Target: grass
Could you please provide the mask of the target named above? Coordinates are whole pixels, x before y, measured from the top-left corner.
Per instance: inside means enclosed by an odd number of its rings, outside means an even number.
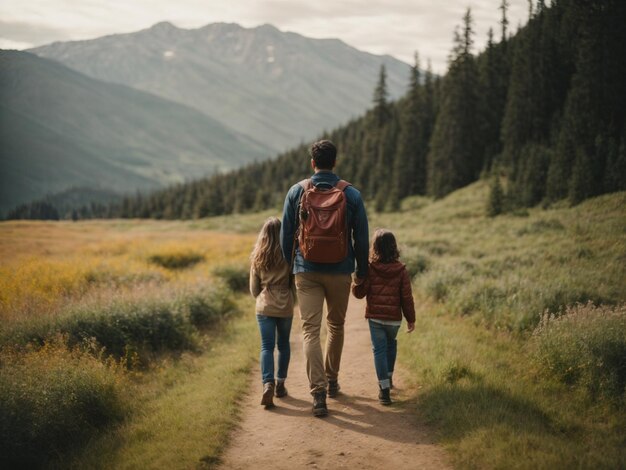
[[[528,343],[505,332],[486,329],[467,318],[450,315],[444,307],[420,298],[415,336],[401,335],[399,343],[399,358],[411,374],[417,399],[417,411],[424,415],[452,456],[455,466],[461,468],[525,468],[623,468],[626,464],[626,454],[623,449],[626,441],[626,410],[607,401],[593,399],[580,388],[570,386],[544,374],[532,358]]]
[[[591,199],[576,207],[557,207],[549,210],[531,209],[524,216],[508,215],[491,218],[485,216],[484,203],[488,194],[488,182],[481,181],[456,192],[442,200],[425,204],[423,198],[417,198],[417,205],[410,199],[404,202],[404,207],[418,205],[419,209],[392,214],[372,215],[371,228],[384,227],[394,230],[408,266],[417,275],[415,287],[432,299],[444,303],[452,314],[470,316],[479,323],[516,332],[525,332],[535,327],[544,311],[557,312],[565,306],[592,301],[596,304],[615,305],[626,300],[626,192]]]
[[[256,345],[253,317],[240,317],[229,284],[243,276],[232,268],[246,261],[256,234],[213,232],[184,223],[127,221],[104,222],[60,223],[11,222],[0,224],[0,339],[1,463],[13,466],[138,467],[148,465],[153,468],[209,465],[217,460],[236,417],[236,401],[243,389]],[[249,299],[238,303],[252,312]],[[230,263],[220,268],[223,259]]]
[[[626,304],[616,308],[604,307],[597,307],[590,303],[586,305],[579,304],[568,308],[564,314],[558,316],[552,315],[544,315],[540,323],[533,333],[534,352],[535,358],[547,376],[554,377],[567,384],[579,384],[584,386],[593,398],[607,398],[615,400],[617,404],[622,404],[626,399]]]
[[[247,306],[248,313],[213,333],[206,339],[207,344],[205,352],[200,355],[186,354],[174,361],[161,362],[153,373],[147,374],[133,386],[133,405],[135,412],[122,426],[112,429],[64,461],[63,465],[72,468],[212,468],[218,461],[238,416],[238,400],[247,388],[250,367],[257,351],[257,333],[252,307],[248,301]]]
[[[92,353],[101,351],[92,343],[89,348],[68,348],[61,336],[36,349],[31,348],[25,352],[3,351],[0,356],[0,463],[9,467],[38,467],[48,462],[51,456],[58,455],[74,446],[83,444],[107,426],[121,422],[128,412],[128,402],[122,389],[129,383],[119,365],[110,361],[103,361]]]
[[[32,317],[54,316],[74,303],[81,303],[87,298],[92,298],[96,303],[122,294],[145,293],[149,290],[157,291],[166,286],[182,286],[197,284],[198,280],[212,280],[211,271],[225,259],[232,263],[245,263],[255,239],[252,233],[209,232],[200,228],[190,229],[190,222],[120,221],[54,222],[2,222],[0,228],[0,327]],[[150,258],[162,260],[169,266],[187,264],[183,269],[173,269],[151,262]],[[188,262],[190,255],[194,261]]]
[[[404,200],[400,213],[370,215],[370,228],[385,227],[395,232],[405,261],[413,277],[418,314],[415,335],[400,335],[399,361],[411,372],[417,412],[427,417],[439,441],[445,445],[459,468],[626,468],[626,409],[620,396],[623,306],[626,301],[626,192],[600,196],[572,208],[562,203],[546,210],[537,208],[490,218],[484,213],[489,184],[480,181],[437,202],[420,196]],[[141,305],[164,305],[199,331],[213,318],[215,299],[191,295],[181,310],[174,293],[194,291],[190,286],[227,285],[245,290],[247,258],[267,212],[184,222],[150,221],[97,221],[76,223],[14,222],[0,224],[0,335],[33,324],[62,324],[83,308],[116,304],[112,300],[134,299]],[[198,467],[215,465],[237,418],[237,398],[244,389],[247,371],[258,347],[253,316],[248,314],[191,336],[196,346],[171,353],[157,350],[144,366],[124,378],[129,410],[121,423],[100,427],[88,442],[56,460],[58,466],[79,468]],[[181,269],[170,269],[149,261],[155,255],[180,257],[192,253],[200,258]],[[241,304],[246,312],[253,312],[248,299]],[[572,307],[592,301],[596,307]],[[119,309],[107,310],[113,318]]]
[[[626,409],[623,398],[623,306],[626,301],[626,192],[591,199],[574,208],[564,205],[489,218],[483,213],[488,183],[479,182],[436,202],[417,198],[404,201],[404,212],[393,214],[372,214],[370,226],[390,228],[396,235],[409,268],[422,258],[424,269],[414,269],[414,291],[418,313],[415,336],[401,336],[399,359],[412,373],[418,411],[426,416],[459,468],[626,468]],[[600,307],[574,307],[591,301]]]
[[[232,291],[245,293],[249,292],[249,266],[241,264],[242,265],[237,265],[229,264],[231,265],[218,266],[213,272],[217,277],[221,278]]]
[[[191,252],[186,251],[182,252],[160,253],[149,256],[148,260],[152,263],[167,269],[182,269],[189,268],[198,263],[204,259],[203,255]]]

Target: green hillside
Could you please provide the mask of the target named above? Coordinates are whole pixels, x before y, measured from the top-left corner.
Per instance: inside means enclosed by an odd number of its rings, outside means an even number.
[[[255,158],[261,158],[269,154],[267,147],[232,131],[198,111],[128,87],[101,82],[85,76],[62,65],[29,53],[13,51],[0,51],[0,159],[1,163],[0,210],[72,187],[88,186],[121,192],[138,189],[154,188],[241,165]]]
[[[412,372],[416,410],[437,430],[439,440],[449,448],[457,468],[621,468],[625,467],[626,411],[626,191],[592,198],[572,208],[564,204],[547,210],[536,208],[489,219],[484,211],[489,189],[487,182],[477,182],[438,201],[417,197],[406,199],[401,212],[372,216],[370,226],[391,228],[400,242],[401,258],[415,275],[413,286],[418,311],[415,335],[399,335],[400,361]]]

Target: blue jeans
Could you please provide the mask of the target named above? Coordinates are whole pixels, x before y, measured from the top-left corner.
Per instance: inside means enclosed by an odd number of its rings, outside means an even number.
[[[390,383],[389,378],[393,373],[397,352],[397,342],[396,337],[400,326],[392,325],[386,325],[368,320],[374,357],[374,363],[378,380],[381,388],[390,388]]]
[[[289,341],[293,317],[274,317],[257,314],[257,319],[261,337],[261,348],[260,359],[262,378],[263,383],[274,382],[274,346],[277,345],[278,349],[278,372],[277,376],[278,380],[283,380],[287,378],[287,374],[290,358],[290,345]]]

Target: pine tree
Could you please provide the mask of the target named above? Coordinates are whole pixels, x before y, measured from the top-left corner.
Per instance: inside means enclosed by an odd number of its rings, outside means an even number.
[[[456,189],[465,185],[476,179],[482,165],[482,156],[479,146],[479,130],[476,118],[478,114],[478,74],[474,58],[471,52],[473,41],[472,37],[473,33],[471,12],[469,8],[464,17],[463,33],[455,32],[455,42],[448,71],[443,84],[443,97],[430,144],[430,152],[428,158],[428,192],[435,197],[441,197]]]
[[[374,117],[376,126],[380,128],[385,125],[390,116],[390,113],[388,101],[388,94],[386,82],[386,69],[383,63],[380,68],[380,69],[378,82],[374,92],[374,96],[373,100],[374,104]]]
[[[577,149],[574,166],[572,171],[572,175],[569,187],[569,199],[572,204],[577,204],[594,194],[595,190],[595,182],[592,173],[592,164],[590,156],[582,149]]]
[[[500,180],[500,176],[496,172],[491,180],[489,196],[487,207],[487,215],[490,217],[495,217],[503,212],[504,204],[504,194]]]
[[[520,153],[520,166],[517,174],[517,178],[513,183],[511,190],[515,192],[515,197],[510,198],[519,205],[526,206],[533,206],[539,203],[544,199],[548,169],[553,153],[548,147],[538,144],[527,144]]]
[[[506,45],[507,37],[507,30],[509,22],[507,15],[509,4],[508,0],[502,0],[499,9],[501,10],[502,14],[500,23],[501,27],[501,42]]]
[[[489,29],[487,47],[481,59],[480,66],[480,93],[483,98],[480,102],[481,143],[483,148],[484,160],[484,169],[488,171],[493,161],[499,154],[501,150],[500,139],[500,129],[505,105],[507,85],[502,78],[508,74],[502,59],[502,49],[495,45],[493,39],[493,30]]]
[[[420,81],[420,67],[418,54],[415,52],[415,61],[411,71],[409,88],[405,104],[400,117],[400,128],[398,140],[398,149],[394,160],[388,206],[388,210],[394,211],[399,209],[401,199],[411,194],[423,193],[425,188],[425,156],[423,152],[424,143],[420,140],[423,134],[421,113],[425,112]]]
[[[621,191],[626,190],[626,127],[623,131],[620,141],[614,140],[609,147],[607,158],[607,166],[604,178],[603,188],[605,192]]]
[[[550,167],[548,179],[548,200],[555,200],[567,197],[574,203],[601,192],[606,179],[608,147],[606,143],[619,141],[626,115],[626,86],[624,78],[626,71],[623,61],[609,59],[619,55],[620,45],[626,43],[626,34],[622,26],[626,16],[626,5],[618,0],[594,1],[584,4],[573,4],[567,18],[571,23],[568,27],[576,31],[576,69],[567,98],[556,153]]]

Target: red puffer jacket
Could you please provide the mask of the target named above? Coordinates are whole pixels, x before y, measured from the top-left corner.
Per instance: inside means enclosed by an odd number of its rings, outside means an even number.
[[[370,263],[368,271],[368,277],[359,285],[353,285],[352,292],[357,298],[367,297],[366,318],[401,321],[403,313],[408,323],[415,323],[415,311],[410,278],[404,264],[400,262],[386,264],[380,263]]]

